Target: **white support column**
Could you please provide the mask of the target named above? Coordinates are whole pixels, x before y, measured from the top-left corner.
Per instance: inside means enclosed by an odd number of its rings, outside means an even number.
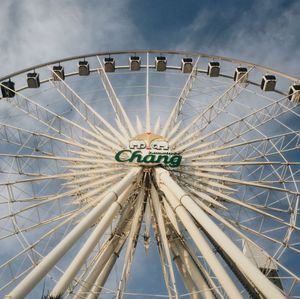
[[[74,298],[75,299],[81,299],[86,298],[87,295],[89,291],[93,286],[96,280],[105,266],[105,265],[115,250],[117,245],[120,240],[116,238],[112,239],[103,250],[97,259],[95,263],[87,276],[83,281],[82,279],[81,285]]]
[[[189,196],[181,188],[170,176],[168,171],[161,168],[157,168],[156,171],[158,182],[165,185],[173,194],[178,199],[176,210],[178,214],[181,208],[185,207],[189,212],[203,228],[228,255],[237,266],[266,298],[271,299],[284,299],[285,297],[277,287],[268,280],[258,268],[254,266],[251,262],[231,240]],[[223,282],[222,284],[222,285],[226,291],[227,286]],[[226,294],[231,295],[230,290],[228,290]]]
[[[229,298],[234,299],[243,299],[239,291],[230,277],[220,262],[210,246],[202,234],[199,230],[190,214],[186,210],[180,203],[178,199],[162,182],[159,178],[162,170],[158,168],[156,173],[157,177],[157,181],[160,189],[165,193],[167,199],[184,226],[188,232],[205,259],[216,276]]]
[[[4,298],[11,299],[24,299],[29,292],[34,288],[53,267],[67,252],[74,244],[95,222],[102,213],[109,207],[112,202],[116,200],[121,193],[132,183],[141,170],[140,168],[134,168],[117,184],[108,191],[99,204],[90,211],[73,229],[51,252],[47,254],[33,270]]]
[[[99,297],[103,287],[115,263],[118,257],[118,253],[114,252],[111,256],[106,264],[103,269],[101,273],[98,277],[95,283],[90,292],[86,298],[87,299],[97,299]]]
[[[187,270],[187,268],[180,258],[179,255],[176,254],[174,250],[174,246],[171,245],[171,248],[173,256],[174,256],[173,259],[181,276],[183,282],[185,286],[185,287],[189,293],[190,299],[200,299],[200,297],[198,293],[193,281]]]
[[[100,274],[97,278],[94,284],[86,298],[87,299],[97,299],[100,295],[102,289],[114,265],[125,242],[125,238],[118,243],[113,253],[105,265]]]
[[[187,250],[185,250],[183,246],[180,241],[180,240],[176,239],[178,240],[173,240],[172,245],[171,245],[175,253],[177,252],[177,254],[180,258],[185,266],[190,276],[194,283],[198,288],[199,291],[201,291],[201,294],[204,299],[214,299],[214,297],[210,288],[203,277],[198,268],[193,260],[190,256]]]
[[[61,277],[52,291],[50,295],[53,297],[56,297],[63,294],[70,284],[74,278],[76,274],[82,266],[92,251],[103,234],[111,223],[114,218],[119,212],[122,208],[129,195],[132,190],[132,186],[129,186],[110,206],[107,210],[102,218],[96,227],[78,253],[64,273]]]
[[[116,250],[120,246],[117,244],[123,244],[126,239],[130,229],[131,223],[130,219],[131,219],[133,212],[131,208],[131,202],[122,212],[122,214],[114,231],[102,247],[94,264],[87,275],[82,282],[80,287],[75,296],[74,299],[80,299],[85,298],[95,283],[98,277],[111,256]]]
[[[133,260],[133,258],[136,247],[138,236],[140,230],[143,214],[144,203],[145,193],[144,188],[141,188],[140,192],[137,199],[135,213],[131,225],[130,233],[128,239],[128,243],[124,259],[123,269],[122,272],[118,288],[116,295],[116,299],[123,299],[124,293],[127,283],[129,274]]]
[[[174,272],[172,263],[170,251],[167,238],[166,230],[160,205],[159,200],[159,198],[156,190],[153,184],[152,184],[150,192],[151,192],[151,197],[153,205],[153,207],[157,222],[159,235],[161,240],[162,246],[165,256],[168,268],[168,273],[170,278],[171,286],[171,287],[168,286],[170,290],[170,292],[174,298],[178,299],[179,298],[178,294],[177,289]]]

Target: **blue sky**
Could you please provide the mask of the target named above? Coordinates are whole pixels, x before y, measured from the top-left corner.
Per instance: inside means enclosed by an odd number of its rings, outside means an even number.
[[[225,55],[260,63],[295,75],[300,76],[299,64],[300,56],[299,40],[300,24],[300,1],[269,0],[263,1],[223,1],[219,0],[211,1],[177,1],[160,1],[156,0],[150,1],[126,0],[119,1],[97,0],[84,1],[76,0],[49,1],[43,0],[2,0],[0,6],[0,29],[1,65],[0,74],[3,75],[15,70],[41,62],[71,55],[110,50],[129,49],[175,49],[199,51]]]
[[[184,1],[174,0],[161,1],[155,0],[85,0],[58,0],[54,1],[40,0],[0,0],[0,39],[1,57],[0,77],[4,75],[29,66],[48,61],[78,54],[130,49],[146,49],[187,50],[204,52],[238,58],[271,67],[296,76],[300,77],[300,1],[278,0],[257,0],[251,1],[225,0],[197,0]],[[153,273],[155,273],[157,265],[153,264]]]

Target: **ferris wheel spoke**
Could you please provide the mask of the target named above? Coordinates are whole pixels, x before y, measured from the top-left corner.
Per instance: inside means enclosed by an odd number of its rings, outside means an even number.
[[[253,130],[257,132],[259,132],[257,133],[265,138],[268,138],[265,133],[264,133],[257,128],[258,127],[253,127],[252,125],[247,122],[246,122],[249,127]],[[273,140],[270,140],[270,144],[278,153],[285,162],[287,162],[286,158],[282,155],[281,151],[278,150],[277,145],[274,144]],[[292,131],[293,134],[294,132],[295,131],[290,130],[291,131]]]
[[[101,149],[102,152],[102,149],[106,151],[108,150],[112,150],[112,149],[117,151],[120,150],[120,146],[119,145],[114,143],[109,140],[105,139],[105,142],[101,137],[101,140],[100,141],[98,137],[96,140],[93,140],[89,138],[82,137],[82,141],[83,140],[88,144],[92,145],[93,148],[96,148],[94,147]]]
[[[0,220],[5,220],[3,219],[14,217],[20,214],[28,211],[42,206],[54,201],[56,201],[69,196],[76,194],[76,191],[71,190],[73,191],[70,191],[58,194],[42,196],[37,196],[33,198],[20,200],[20,199],[15,203],[22,203],[30,201],[37,201],[39,202],[32,205],[26,206],[24,208],[15,211],[3,216],[1,216]],[[12,201],[13,204],[16,201]]]
[[[50,69],[55,77],[56,76],[57,80],[49,80],[52,84],[62,96],[75,110],[94,132],[94,133],[98,133],[99,131],[96,127],[100,125],[98,124],[102,124],[112,133],[106,132],[113,139],[112,134],[118,138],[120,142],[124,143],[124,139],[104,118],[89,105],[63,80]],[[102,131],[106,131],[103,128]]]
[[[119,180],[119,177],[110,177],[105,179],[101,182],[99,182],[99,187],[83,193],[77,190],[73,189],[69,191],[61,193],[61,189],[58,193],[46,195],[39,195],[41,196],[36,195],[32,197],[22,198],[18,197],[14,195],[14,189],[10,188],[7,193],[9,194],[9,200],[5,203],[18,203],[39,202],[46,203],[67,198],[71,196],[75,196],[78,198],[73,200],[74,203],[79,203],[86,202],[86,200],[93,202],[99,200],[99,196],[98,196],[101,192],[106,190]],[[9,214],[14,215],[15,213]]]
[[[296,107],[296,104],[287,100],[286,96],[269,104],[251,113],[246,116],[235,121],[221,128],[217,131],[224,131],[223,135],[228,135],[224,138],[221,139],[225,144],[231,142],[235,139],[257,129],[262,126],[289,112]],[[286,105],[281,105],[281,102],[286,102]]]
[[[217,142],[216,141],[204,142],[201,140],[202,141],[199,145],[184,149],[184,153],[186,154],[190,152],[200,151],[198,150],[202,149],[209,148],[214,144]],[[179,149],[180,151],[180,146],[177,150]]]
[[[194,180],[186,178],[181,178],[182,182],[188,184],[191,188],[195,188],[196,190],[205,191],[211,194],[212,195],[222,199],[226,201],[245,208],[252,211],[262,215],[278,221],[282,223],[284,223],[282,219],[276,216],[261,210],[250,204],[223,193],[199,182],[195,182]]]
[[[33,133],[35,132],[30,132],[23,129],[17,128],[6,124],[0,123],[0,140],[6,143],[11,144],[18,146],[22,149],[24,148],[27,149],[34,151],[39,151],[44,154],[49,155],[51,155],[51,152],[49,152],[45,151],[38,147],[35,146],[38,145],[38,136]],[[53,146],[53,143],[51,143],[51,146]]]
[[[66,118],[51,111],[18,92],[16,92],[15,100],[7,99],[8,102],[20,109],[31,117],[38,121],[47,127],[51,131],[64,137],[68,140],[74,140],[78,134],[75,134],[75,129],[80,131],[79,137],[85,133],[86,134],[96,139],[100,142],[101,148],[104,141],[105,146],[109,143],[104,140],[106,139],[99,136],[103,130],[96,133],[89,130]],[[107,123],[110,127],[112,126]],[[49,134],[46,135],[49,137]],[[43,136],[45,137],[45,133]]]
[[[286,96],[255,111],[242,118],[238,119],[213,131],[199,137],[193,138],[193,140],[185,145],[183,145],[179,148],[184,149],[193,145],[197,143],[202,140],[206,140],[212,137],[222,141],[222,144],[228,144],[235,140],[236,138],[240,138],[241,136],[246,134],[271,121],[277,117],[286,113],[289,112],[288,108],[280,106],[280,101],[287,101]],[[289,102],[290,107],[295,107],[295,103]],[[190,135],[189,139],[192,137]]]
[[[278,150],[282,153],[297,149],[299,148],[299,144],[300,136],[299,131],[296,132],[265,137],[258,138],[250,140],[243,139],[243,142],[229,144],[208,149],[205,151],[199,151],[196,153],[190,151],[186,153],[186,157],[194,157],[197,155],[207,154],[212,152],[215,150],[221,150],[232,149],[236,151],[235,147],[241,147],[238,152],[241,157],[244,156],[243,158],[238,158],[242,160],[253,160],[259,158],[271,156],[278,154]],[[268,144],[270,140],[272,140],[272,144]],[[277,147],[274,152],[274,144]]]
[[[68,180],[72,179],[77,176],[93,174],[98,174],[110,172],[117,169],[118,168],[112,168],[111,170],[107,169],[99,169],[88,171],[73,171],[69,173],[61,173],[53,175],[40,174],[32,173],[25,173],[21,175],[24,175],[31,176],[30,180],[26,178],[26,179],[11,181],[0,183],[0,186],[12,185],[24,183],[29,183],[41,181],[46,180],[57,179],[64,180]]]
[[[6,101],[33,119],[39,122],[50,130],[58,134],[60,134],[67,138],[73,138],[77,135],[74,130],[78,129],[82,132],[86,132],[87,130],[62,116],[55,113],[46,108],[18,92],[17,91],[14,99],[8,98]]]
[[[90,158],[93,157],[97,156],[97,155],[101,157],[102,158],[113,158],[114,156],[114,155],[111,151],[99,150],[92,148],[92,149],[88,151],[88,150],[83,151],[77,150],[69,150],[70,153],[74,154],[83,158],[86,157]],[[94,153],[93,151],[94,149]]]
[[[40,202],[39,203],[29,206],[15,212],[11,213],[8,215],[3,216],[0,220],[4,220],[7,218],[15,217],[19,215],[21,216],[22,213],[35,209],[37,209],[42,206],[54,201],[62,199],[68,196],[78,195],[81,192],[77,190],[73,190],[70,192],[60,193],[59,195],[45,196],[38,198],[34,198],[34,200],[38,200]],[[80,195],[78,199],[79,203],[81,203],[87,199],[88,199],[88,202],[93,204],[98,203],[102,196],[98,197],[100,196],[92,197],[98,194],[99,194],[104,190],[108,188],[111,184],[111,181],[116,181],[113,177],[113,179],[111,179],[106,178],[105,180],[107,184],[106,185],[103,183],[99,182],[100,187],[85,193],[82,194],[84,195]],[[80,213],[85,210],[91,207],[88,204],[84,209],[82,208],[77,211]],[[76,216],[78,213],[74,210],[71,212],[72,216]],[[22,231],[22,229],[17,229],[14,233],[18,233]],[[25,200],[20,201],[24,203]],[[73,201],[75,203],[76,201],[77,200]],[[42,223],[42,221],[39,222]],[[59,217],[61,216],[56,216]],[[48,221],[47,219],[46,222]]]
[[[164,137],[168,132],[170,130],[176,125],[177,121],[177,119],[180,114],[191,89],[192,89],[193,85],[198,73],[197,70],[200,57],[198,56],[196,61],[191,72],[186,81],[182,90],[181,91],[179,96],[175,103],[175,104],[167,120],[166,121],[164,126],[160,134]]]
[[[229,221],[230,223],[238,228],[261,238],[262,239],[269,241],[269,242],[281,245],[282,247],[293,251],[297,253],[300,253],[300,249],[294,248],[296,247],[291,246],[285,242],[278,240],[274,238],[256,230],[251,228],[250,227],[240,223],[238,224],[234,221],[231,219],[225,217],[225,219]]]
[[[111,164],[118,165],[117,163],[112,160],[104,159],[100,157],[99,157],[92,159],[77,157],[53,156],[31,155],[22,155],[6,153],[0,153],[0,158],[11,159],[16,159],[21,163],[26,163],[28,158],[29,159],[35,160],[39,160],[60,161],[70,162],[74,163],[79,162],[90,164],[96,163],[100,161],[103,164]]]
[[[170,140],[170,144],[171,146],[175,144],[179,141],[183,143],[192,138],[193,138],[201,132],[226,108],[226,106],[233,102],[235,98],[239,96],[243,89],[240,82],[242,82],[244,76],[247,76],[253,68],[253,66],[247,73],[232,85],[208,107],[202,112],[193,119],[191,123],[186,126],[176,137]],[[191,130],[196,124],[198,128],[195,132],[189,134],[186,133]]]
[[[277,103],[284,108],[288,110],[293,116],[300,117],[300,114],[296,112],[293,108],[296,108],[293,106],[286,105],[286,103],[289,104],[289,102],[285,102],[281,101]],[[274,101],[273,99],[269,97],[264,94],[260,94],[259,96],[267,100],[272,103],[274,103]],[[257,95],[257,93],[250,89],[246,89],[247,92]],[[273,119],[277,122],[281,122],[277,119]]]
[[[188,151],[186,152],[184,151],[183,157],[187,159],[199,157],[202,155],[207,155],[216,152],[230,149],[238,147],[241,147],[242,151],[247,153],[247,155],[244,159],[252,160],[257,158],[271,156],[278,153],[279,150],[282,153],[297,149],[300,145],[300,136],[299,131],[295,131],[297,132],[276,135],[265,137],[257,138],[236,143],[231,143],[220,146],[212,147],[208,149],[196,152]],[[253,153],[249,151],[247,147],[253,148],[255,153],[260,155],[252,157]],[[278,148],[274,151],[274,145]],[[182,148],[178,148],[177,150],[182,151]],[[269,144],[270,140],[272,141],[272,144]],[[241,152],[241,150],[238,151]]]
[[[299,192],[294,192],[290,190],[287,189],[274,186],[265,184],[255,181],[249,181],[241,180],[224,176],[223,176],[201,172],[197,172],[179,171],[179,173],[187,174],[187,175],[191,176],[195,176],[201,179],[199,180],[200,182],[203,177],[204,178],[215,180],[222,182],[226,182],[230,184],[230,185],[234,185],[238,184],[239,185],[243,185],[260,188],[264,188],[275,191],[288,193],[294,195],[299,196],[300,194]],[[226,188],[226,186],[222,185],[218,187],[221,188]]]
[[[24,227],[21,228],[18,232],[22,233],[27,232],[29,232],[33,230],[38,229],[42,227],[59,221],[69,217],[77,213],[78,212],[83,210],[82,208],[78,208],[71,211],[67,211],[51,218],[47,218],[49,219],[39,221],[39,223]],[[11,233],[0,237],[0,240],[4,239],[9,238],[15,235],[17,232],[15,232],[15,231]]]
[[[200,162],[197,164],[193,164],[194,166],[198,166],[199,170],[203,168],[203,167],[214,166],[218,166],[226,168],[234,166],[259,166],[266,165],[264,166],[272,165],[276,165],[284,167],[288,165],[296,165],[294,166],[300,165],[300,162],[295,162],[291,161],[287,162],[275,161],[261,161],[257,160],[252,161],[242,160],[240,161],[220,161],[216,162],[212,161],[210,162]],[[205,171],[208,171],[212,168],[205,168]],[[181,165],[184,167],[188,167],[188,165]],[[232,171],[236,173],[236,170]]]
[[[197,189],[190,186],[187,189],[193,194],[198,197],[205,202],[214,206],[220,208],[224,210],[228,210],[228,208],[212,197],[206,193],[202,192]]]
[[[68,139],[64,139],[40,132],[31,131],[19,128],[9,125],[0,124],[2,130],[4,130],[3,135],[5,135],[7,143],[13,143],[19,145],[21,149],[24,147],[32,150],[33,151],[40,152],[46,155],[53,155],[53,148],[55,148],[56,142],[59,143],[64,144],[67,146],[72,146],[90,151],[96,152],[100,154],[105,154],[111,157],[112,153],[103,148],[103,145],[98,142],[95,142],[94,146],[90,146]],[[52,152],[45,152],[42,147],[50,142],[50,148],[52,148]],[[25,144],[28,143],[33,145],[31,147]],[[17,142],[12,140],[17,138]],[[85,138],[81,138],[84,140],[90,140]],[[67,147],[67,152],[71,151]]]
[[[143,127],[142,123],[138,115],[136,115],[136,126],[137,132],[138,134],[142,134],[144,130]],[[159,127],[156,129],[158,130]],[[157,125],[159,126],[159,124]]]
[[[146,130],[147,132],[151,132],[151,123],[150,106],[149,88],[149,52],[147,52],[146,59],[146,104],[146,121],[145,126],[146,124]]]
[[[130,120],[128,117],[126,112],[123,107],[114,90],[107,74],[100,59],[98,55],[97,57],[98,61],[100,65],[100,67],[98,71],[99,76],[107,94],[109,100],[115,112],[117,117],[122,125],[127,129],[131,137],[136,135],[136,132],[132,125]]]
[[[109,182],[112,180],[119,179],[126,174],[125,172],[123,173],[119,173],[110,175],[102,176],[104,175],[99,176],[85,177],[73,180],[69,182],[65,183],[65,186],[71,187],[73,186],[75,194],[77,192],[81,192],[88,189],[95,187],[104,183]],[[79,187],[75,188],[77,187],[75,186],[81,186]]]

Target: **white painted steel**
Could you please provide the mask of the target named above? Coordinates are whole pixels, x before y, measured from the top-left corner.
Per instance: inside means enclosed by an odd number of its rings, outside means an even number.
[[[266,298],[274,299],[285,298],[281,291],[264,276],[260,270],[254,266],[251,262],[242,252],[209,217],[178,185],[170,176],[168,171],[158,168],[156,170],[158,180],[160,180],[162,184],[165,184],[177,198],[179,201],[204,229],[222,248],[240,269]],[[176,210],[182,207],[179,205]]]
[[[168,242],[167,237],[166,229],[159,201],[159,198],[156,190],[154,186],[152,184],[150,192],[154,211],[158,227],[158,231],[161,238],[162,248],[164,252],[167,264],[167,268],[168,272],[170,278],[171,286],[169,289],[171,296],[177,299],[179,298],[178,294],[177,289],[174,272],[172,263],[171,258],[170,250]]]
[[[129,232],[131,223],[130,219],[133,213],[133,210],[130,202],[123,211],[120,217],[117,225],[112,234],[101,248],[98,256],[92,268],[88,270],[88,275],[84,279],[74,299],[86,298],[86,296],[93,286],[96,280],[101,273],[105,265],[109,259],[117,250],[121,246],[123,246]]]
[[[124,259],[124,262],[121,276],[116,296],[116,298],[121,299],[123,298],[127,283],[129,274],[133,260],[134,255],[137,244],[139,232],[142,220],[143,214],[144,202],[145,194],[144,185],[140,191],[140,192],[136,201],[136,211],[133,217],[130,232],[128,238],[128,243]]]
[[[188,77],[186,82],[168,118],[162,130],[161,131],[161,135],[164,136],[176,125],[177,119],[182,110],[183,107],[189,93],[192,88],[195,79],[197,75],[197,70],[200,57],[198,57],[195,63],[191,72]]]
[[[65,271],[65,272],[60,278],[50,295],[56,297],[63,294],[68,287],[71,282],[74,278],[76,274],[84,263],[100,239],[103,234],[111,223],[114,218],[119,212],[122,208],[129,195],[132,191],[132,185],[129,185],[125,190],[109,207],[100,221],[96,226],[96,227],[84,244],[69,266]]]
[[[129,132],[131,137],[135,136],[136,132],[131,123],[130,119],[129,119],[127,114],[122,105],[115,92],[109,79],[107,74],[104,69],[103,64],[100,58],[97,56],[98,61],[101,67],[98,71],[99,74],[102,82],[107,93],[107,95],[114,110],[116,114],[116,115],[122,124],[127,128]]]
[[[289,101],[285,90],[266,93],[259,88],[261,73],[274,73],[279,81],[300,79],[250,63],[206,54],[171,51],[166,52],[146,50],[138,51],[146,61],[141,72],[131,72],[129,65],[119,65],[133,53],[115,51],[117,64],[113,74],[104,72],[101,55],[110,55],[106,52],[90,55],[91,76],[83,78],[75,71],[66,74],[65,80],[53,76],[51,63],[28,69],[41,68],[41,88],[36,90],[18,86],[26,74],[21,71],[1,79],[0,87],[5,88],[3,81],[10,78],[17,85],[14,98],[1,98],[1,107],[10,106],[17,117],[12,122],[9,115],[1,115],[0,132],[1,151],[0,184],[0,241],[6,246],[13,238],[20,249],[15,253],[5,252],[0,267],[0,297],[24,298],[42,278],[47,290],[53,288],[54,280],[59,280],[51,294],[60,294],[69,288],[65,298],[106,297],[101,292],[112,270],[127,237],[129,238],[119,289],[108,290],[120,297],[134,295],[143,298],[152,294],[126,293],[126,287],[136,248],[137,238],[143,236],[146,255],[156,240],[169,298],[180,297],[184,291],[173,292],[176,288],[171,258],[172,254],[186,288],[192,298],[228,297],[246,296],[245,279],[249,282],[248,286],[265,298],[297,297],[300,289],[299,271],[292,272],[286,259],[300,254],[298,238],[299,170],[299,162],[292,160],[300,147],[300,131],[295,129],[300,116],[298,104]],[[170,150],[182,153],[181,167],[163,166],[174,175],[172,180],[163,170],[164,186],[158,179],[158,194],[153,190],[157,187],[153,174],[162,170],[143,165],[144,190],[139,183],[134,190],[133,202],[120,210],[131,184],[127,176],[132,166],[137,170],[136,164],[118,163],[114,158],[116,152],[127,147],[130,139],[137,134],[142,134],[146,131],[162,135],[169,141]],[[276,271],[283,286],[284,295],[255,268],[251,268],[239,249],[241,239],[250,243]],[[248,83],[233,82],[228,63],[241,64],[248,68]],[[218,78],[210,78],[202,66],[205,59],[220,60],[222,72]],[[75,261],[60,268],[67,253],[88,230],[90,235],[86,244],[78,246]],[[166,72],[159,73],[149,61],[149,54],[169,55]],[[195,61],[192,71],[189,75],[182,74],[178,65],[181,59],[178,55],[190,57]],[[122,212],[115,228],[111,227],[111,238],[102,247],[98,241],[115,216]],[[92,80],[98,73],[105,90],[97,86],[81,94],[84,80]],[[187,230],[202,254],[200,259],[192,249]],[[107,94],[96,103],[90,96],[93,91]],[[129,76],[140,77],[136,82],[121,86]],[[59,93],[49,101],[46,97],[51,90]],[[136,126],[132,124],[127,112],[136,116]],[[128,107],[141,97],[140,106]],[[156,238],[151,240],[151,223]],[[111,83],[124,78],[120,86]],[[60,61],[71,61],[82,57],[74,57]],[[177,87],[180,78],[183,89]],[[106,106],[105,101],[110,102],[112,109]],[[140,192],[138,205],[135,196]],[[144,232],[140,232],[142,219]],[[221,254],[214,257],[214,250]],[[161,119],[161,111],[166,118]]]
[[[171,247],[175,254],[175,258],[177,255],[183,265],[185,265],[186,271],[187,271],[195,286],[201,291],[201,295],[206,299],[213,299],[215,298],[211,290],[211,289],[206,282],[204,278],[187,251],[184,249],[180,241],[181,240],[175,240],[171,243]]]
[[[227,294],[229,298],[242,298],[241,294],[228,274],[220,262],[204,237],[195,224],[190,214],[183,206],[180,202],[176,195],[171,192],[172,188],[177,185],[172,179],[171,186],[165,184],[165,180],[168,175],[168,172],[156,167],[156,176],[159,187],[164,193],[170,204],[175,211],[176,214],[181,221],[205,259],[216,276]]]

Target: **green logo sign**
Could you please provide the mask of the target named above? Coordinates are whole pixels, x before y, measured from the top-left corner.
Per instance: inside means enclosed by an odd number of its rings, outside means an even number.
[[[145,155],[143,155],[142,151],[120,150],[122,151],[117,152],[115,156],[115,160],[119,162],[126,162],[144,164],[163,164],[167,166],[174,167],[176,167],[181,166],[180,165],[182,158],[179,154],[170,153],[166,153],[150,152]]]
[[[145,134],[138,135],[131,139],[129,143],[129,149],[125,149],[117,152],[115,156],[115,160],[121,163],[133,163],[149,165],[154,165],[163,164],[167,166],[174,167],[179,167],[182,159],[182,157],[180,154],[171,152],[169,150],[169,145],[166,139],[162,136],[151,133],[143,133]]]

